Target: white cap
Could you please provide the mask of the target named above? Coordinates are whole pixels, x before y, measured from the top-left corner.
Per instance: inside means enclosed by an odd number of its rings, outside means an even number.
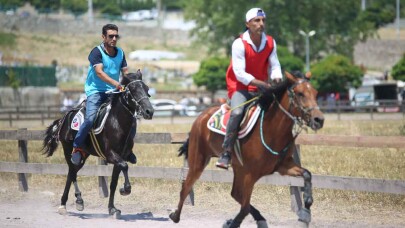
[[[265,13],[264,12],[261,8],[253,8],[249,10],[246,14],[246,22],[248,22],[252,19],[258,16],[261,16],[266,17]]]

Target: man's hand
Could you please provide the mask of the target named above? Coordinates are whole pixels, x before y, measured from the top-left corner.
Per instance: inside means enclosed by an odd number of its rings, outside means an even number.
[[[251,82],[251,83],[257,87],[260,92],[264,93],[272,86],[269,83],[255,79]]]
[[[116,86],[116,89],[121,92],[123,92],[125,90],[125,86],[122,85],[118,83]]]

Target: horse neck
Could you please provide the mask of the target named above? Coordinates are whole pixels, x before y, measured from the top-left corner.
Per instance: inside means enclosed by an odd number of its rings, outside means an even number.
[[[110,115],[115,116],[117,121],[121,127],[126,127],[131,126],[134,120],[134,117],[132,113],[134,112],[133,110],[130,110],[130,108],[124,104],[125,102],[123,98],[123,93],[122,93],[118,96],[113,98],[111,102],[111,108]],[[131,114],[130,111],[132,112]]]
[[[289,111],[289,99],[287,91],[283,93],[283,94],[278,102],[274,101],[272,105],[267,110],[264,115],[263,125],[267,125],[266,130],[262,129],[269,135],[273,138],[277,138],[277,140],[290,140],[292,137],[292,130],[294,122],[279,106],[279,105],[283,107],[286,111]]]

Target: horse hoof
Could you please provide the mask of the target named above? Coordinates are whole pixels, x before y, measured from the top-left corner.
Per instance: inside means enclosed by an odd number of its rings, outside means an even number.
[[[175,223],[178,223],[180,220],[180,218],[177,214],[177,209],[176,211],[169,214],[169,218]]]
[[[309,210],[305,208],[301,208],[301,209],[298,213],[299,221],[308,225],[310,223],[311,219],[311,214],[310,210]]]
[[[131,192],[131,188],[130,185],[128,189],[128,187],[122,188],[120,188],[120,193],[122,196],[126,196],[130,194]]]
[[[66,206],[65,205],[61,205],[60,207],[59,205],[58,212],[60,215],[66,215],[67,213]]]
[[[268,226],[266,220],[259,220],[261,221],[257,221],[257,227],[260,228],[268,228]]]
[[[79,211],[83,211],[84,209],[84,203],[81,199],[80,202],[78,199],[76,202],[76,209]]]
[[[109,208],[109,214],[112,218],[116,219],[120,219],[121,217],[121,211],[117,209],[114,207],[113,208]]]
[[[226,221],[225,222],[222,227],[223,228],[230,228],[231,223],[232,225],[233,219],[230,219]]]

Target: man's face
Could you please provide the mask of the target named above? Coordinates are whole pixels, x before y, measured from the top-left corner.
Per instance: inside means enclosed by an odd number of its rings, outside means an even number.
[[[249,30],[251,34],[255,34],[260,35],[264,32],[265,26],[265,17],[261,16],[257,16],[246,23],[246,26]]]
[[[106,46],[111,47],[116,47],[118,39],[119,39],[118,31],[114,30],[107,30],[107,34],[106,35],[102,35],[102,37]]]

